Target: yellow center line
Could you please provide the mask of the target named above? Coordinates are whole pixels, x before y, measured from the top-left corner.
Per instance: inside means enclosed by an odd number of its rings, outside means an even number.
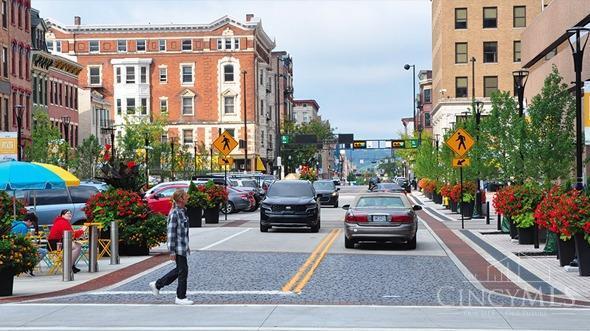
[[[305,276],[292,291],[299,294],[303,288],[304,288],[311,278],[313,274],[333,244],[337,237],[341,231],[341,229],[338,229],[325,246],[321,253]]]
[[[305,262],[298,270],[296,274],[281,288],[281,291],[286,292],[290,292],[292,288],[304,273],[322,249],[323,247],[339,229],[332,229],[329,234],[324,237],[312,252],[308,259]]]

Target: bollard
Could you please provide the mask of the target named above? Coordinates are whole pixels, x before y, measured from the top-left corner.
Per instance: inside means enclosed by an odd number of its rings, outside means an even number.
[[[502,231],[501,218],[501,214],[497,214],[497,229],[498,231]]]
[[[486,224],[489,225],[490,223],[490,204],[488,200],[486,203]]]
[[[118,241],[119,237],[118,230],[118,222],[116,221],[112,221],[110,227],[111,253],[110,260],[110,264],[112,265],[116,265],[120,263],[119,255],[118,250],[119,246]]]
[[[63,270],[62,280],[65,282],[74,280],[74,276],[72,268],[73,264],[72,257],[72,231],[64,231],[63,235],[62,254],[62,272]]]
[[[89,272],[91,273],[98,272],[98,228],[94,225],[89,226]]]
[[[534,248],[537,249],[539,248],[539,232],[538,225],[535,223],[533,226],[533,234]]]

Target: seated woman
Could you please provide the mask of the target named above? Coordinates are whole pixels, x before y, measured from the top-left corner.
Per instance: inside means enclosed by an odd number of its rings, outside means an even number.
[[[12,223],[12,227],[11,232],[12,234],[26,236],[33,229],[34,235],[39,235],[38,220],[37,216],[33,213],[27,213],[22,221],[17,220]],[[47,249],[42,247],[37,247],[38,261],[41,261],[47,254]],[[34,276],[31,270],[30,275]]]
[[[61,211],[59,216],[54,220],[53,225],[48,236],[48,244],[51,249],[54,250],[58,249],[57,244],[63,241],[63,235],[64,231],[69,231],[73,232],[73,239],[80,238],[84,234],[86,227],[82,227],[81,229],[74,231],[72,227],[70,222],[72,217],[72,212],[66,209]],[[74,241],[72,244],[72,261],[74,261],[72,268],[73,272],[76,273],[80,271],[75,265],[75,263],[80,255],[81,251],[81,244]]]

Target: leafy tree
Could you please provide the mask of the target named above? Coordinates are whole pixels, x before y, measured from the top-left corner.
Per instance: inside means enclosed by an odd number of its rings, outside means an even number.
[[[32,143],[27,146],[26,156],[27,154],[30,160],[35,162],[59,164],[61,159],[60,154],[63,154],[63,148],[59,147],[64,144],[59,141],[61,137],[60,131],[58,129],[51,125],[48,114],[42,108],[35,107],[32,114],[34,126],[32,132]]]
[[[93,134],[91,136],[83,140],[81,144],[78,148],[78,165],[76,171],[77,176],[82,179],[85,179],[94,177],[96,167],[98,163],[99,155],[101,150],[101,146],[97,138]]]
[[[281,151],[282,159],[286,161],[285,164],[290,168],[286,171],[291,171],[300,165],[310,165],[319,151],[316,145],[309,145],[295,144],[291,142],[291,143],[283,145]],[[283,129],[285,134],[288,134],[292,137],[298,134],[307,134],[316,135],[319,144],[326,140],[332,139],[334,135],[333,130],[328,121],[312,120],[311,122],[298,125],[291,121],[286,121]]]

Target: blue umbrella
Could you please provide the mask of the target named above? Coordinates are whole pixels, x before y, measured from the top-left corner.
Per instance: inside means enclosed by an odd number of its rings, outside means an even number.
[[[65,189],[66,185],[65,181],[53,172],[46,168],[33,163],[14,161],[9,161],[7,162],[0,163],[0,190],[8,190],[12,191],[21,190],[34,190],[57,189]]]

